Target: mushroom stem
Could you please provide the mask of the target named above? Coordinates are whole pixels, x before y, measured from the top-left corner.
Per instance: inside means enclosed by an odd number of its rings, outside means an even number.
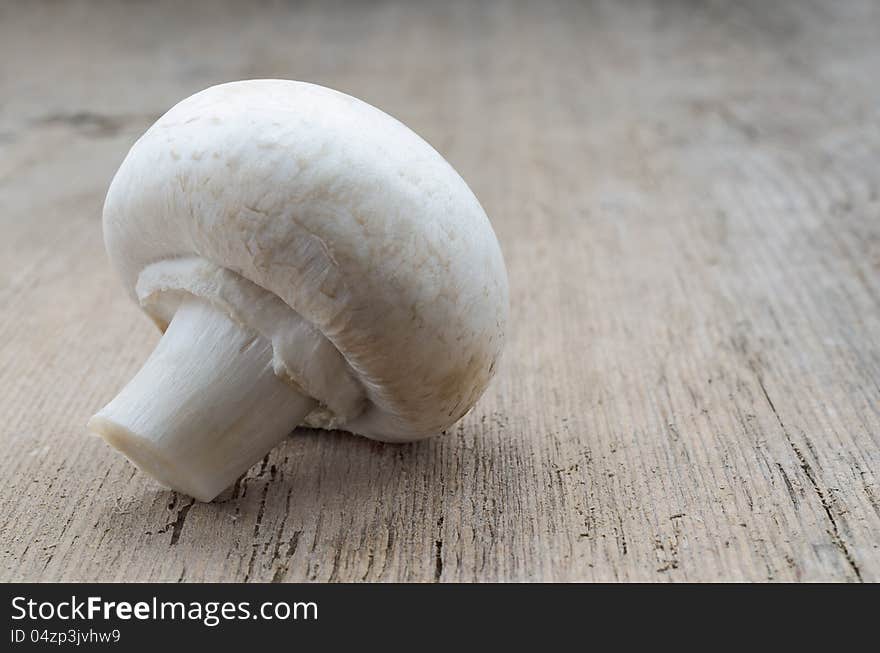
[[[129,458],[134,464],[166,486],[192,496],[201,501],[210,501],[279,443],[317,404],[275,375],[272,364],[273,350],[269,340],[236,324],[223,311],[194,296],[181,304],[162,338],[142,368],[120,393],[89,421],[89,428]]]

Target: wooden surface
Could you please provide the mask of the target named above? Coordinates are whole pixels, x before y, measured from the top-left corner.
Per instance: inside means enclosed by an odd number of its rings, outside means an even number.
[[[0,580],[322,581],[625,580],[880,580],[880,40],[880,5],[870,2],[756,2],[746,3],[662,2],[552,3],[329,3],[238,6],[3,3],[0,8],[0,480]],[[444,154],[470,184],[492,219],[506,256],[512,291],[512,318],[504,364],[479,406],[445,436],[411,446],[386,446],[340,433],[298,431],[214,503],[205,505],[160,489],[84,428],[85,421],[133,375],[158,339],[156,329],[126,298],[104,255],[99,214],[109,180],[133,140],[175,101],[213,83],[247,77],[284,77],[315,81],[361,97],[403,120]]]

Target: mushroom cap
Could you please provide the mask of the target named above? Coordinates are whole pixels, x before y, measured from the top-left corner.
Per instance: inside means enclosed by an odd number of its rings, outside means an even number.
[[[247,292],[268,292],[273,303],[295,313],[294,320],[261,317],[273,332],[276,354],[292,382],[309,390],[327,408],[319,422],[385,441],[415,440],[441,431],[466,413],[486,388],[501,353],[508,310],[507,275],[498,241],[478,200],[454,169],[426,142],[394,118],[355,98],[317,85],[285,80],[252,80],[217,85],[185,99],[166,113],[134,144],[114,178],[103,209],[106,250],[130,293],[160,325],[166,325],[175,304],[150,300],[172,291],[205,294],[213,299],[229,294],[247,323]],[[303,321],[315,334],[317,347],[331,348],[345,374],[315,382],[284,344]],[[179,269],[173,273],[160,266],[164,262]]]

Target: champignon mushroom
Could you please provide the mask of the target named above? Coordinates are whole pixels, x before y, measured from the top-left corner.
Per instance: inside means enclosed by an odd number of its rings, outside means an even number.
[[[481,206],[461,177],[430,145],[388,114],[352,97],[314,84],[277,80],[253,80],[217,85],[183,100],[159,119],[132,147],[109,187],[103,214],[105,244],[112,263],[132,297],[165,333],[143,367],[115,398],[90,420],[89,427],[162,484],[208,502],[301,424],[348,431],[386,442],[412,441],[438,433],[462,417],[485,391],[501,353],[508,310],[507,274],[497,239]]]

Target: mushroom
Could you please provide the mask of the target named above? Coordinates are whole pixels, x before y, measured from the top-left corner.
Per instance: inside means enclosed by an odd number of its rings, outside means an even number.
[[[250,80],[217,85],[187,98],[168,111],[134,144],[111,183],[102,213],[106,250],[130,295],[165,334],[141,369],[113,400],[89,421],[89,427],[161,484],[209,502],[300,425],[344,430],[385,442],[414,441],[438,433],[460,419],[480,397],[497,367],[508,313],[507,275],[498,241],[479,202],[460,176],[429,144],[392,117],[353,97],[311,83],[277,80]]]

